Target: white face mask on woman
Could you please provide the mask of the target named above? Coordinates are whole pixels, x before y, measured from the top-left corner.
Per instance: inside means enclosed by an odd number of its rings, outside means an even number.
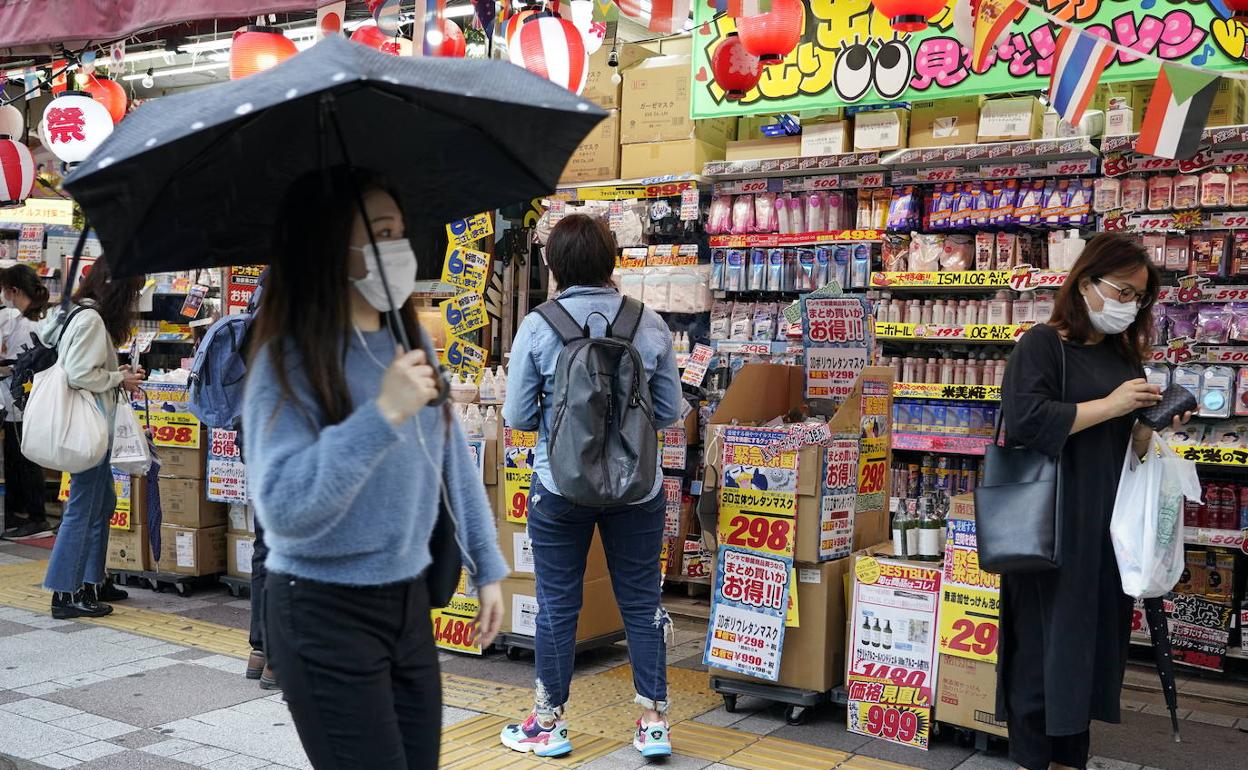
[[[1127,330],[1134,321],[1139,311],[1139,305],[1135,302],[1124,302],[1112,297],[1106,297],[1094,280],[1092,286],[1093,290],[1103,299],[1103,306],[1100,311],[1094,310],[1089,302],[1087,308],[1090,322],[1097,331],[1107,335],[1118,334]]]
[[[376,252],[371,244],[361,247],[350,247],[363,253],[367,272],[363,278],[352,278],[354,286],[369,304],[380,312],[386,312],[402,306],[413,292],[416,282],[417,260],[410,242],[406,239],[378,241]],[[378,266],[379,262],[384,270],[395,303],[389,301]]]

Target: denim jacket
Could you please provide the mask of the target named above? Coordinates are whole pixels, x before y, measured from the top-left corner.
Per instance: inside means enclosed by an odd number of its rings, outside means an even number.
[[[547,450],[547,435],[557,360],[563,346],[559,337],[540,315],[531,312],[520,324],[513,345],[507,380],[507,391],[503,414],[506,424],[512,428],[539,432],[534,470],[542,486],[551,493],[560,494],[550,472]],[[670,329],[658,314],[646,309],[633,342],[642,359],[649,381],[656,428],[673,425],[680,415],[681,389]],[[557,298],[579,324],[589,322],[591,334],[604,337],[609,320],[614,319],[623,299],[614,288],[574,286],[562,292]],[[650,499],[660,491],[662,484],[661,461],[660,467]]]

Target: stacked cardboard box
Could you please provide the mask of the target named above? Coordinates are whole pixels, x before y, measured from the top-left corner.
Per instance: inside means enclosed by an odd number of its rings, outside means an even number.
[[[620,132],[621,151],[620,176],[627,179],[686,174],[700,174],[708,161],[724,159],[726,142],[736,137],[736,118],[726,118],[694,121],[689,114],[692,79],[690,56],[674,55],[647,59],[624,73],[620,115]]]
[[[226,541],[227,507],[224,503],[209,502],[206,497],[205,473],[208,439],[205,432],[200,438],[198,449],[161,449],[159,453],[161,462],[159,485],[162,514],[162,552],[155,564],[156,570],[192,576],[200,576],[223,572],[227,567]]]
[[[146,479],[139,477],[130,477],[130,489],[128,527],[110,526],[108,548],[106,558],[106,569],[133,572],[148,571],[151,567],[151,556],[146,517],[147,498]]]
[[[608,111],[608,115],[585,139],[570,158],[560,178],[561,184],[609,180],[620,177],[620,128],[621,82],[614,78],[652,53],[636,45],[622,44],[617,47],[617,65],[613,67],[609,65],[610,48],[603,47],[589,58],[589,71],[582,96]]]
[[[231,505],[229,508],[226,539],[227,561],[227,574],[238,579],[250,579],[252,574],[252,555],[254,551],[255,534],[254,511],[250,505]]]

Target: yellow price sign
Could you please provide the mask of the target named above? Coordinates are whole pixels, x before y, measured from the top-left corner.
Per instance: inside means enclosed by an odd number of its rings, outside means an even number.
[[[504,432],[503,451],[504,493],[505,518],[510,523],[527,523],[527,510],[529,493],[532,479],[537,433],[506,428]]]
[[[480,607],[479,600],[475,597],[456,594],[446,608],[431,610],[431,618],[436,646],[440,649],[474,655],[482,655],[482,648],[475,638],[476,634],[475,619]]]
[[[469,333],[486,325],[487,321],[486,309],[483,297],[478,294],[464,293],[440,303],[444,325],[449,336],[462,337]]]
[[[114,529],[129,530],[132,524],[131,512],[132,480],[130,476],[114,469],[112,470],[116,500],[116,504],[110,519],[110,528]],[[60,502],[65,502],[69,499],[70,493],[71,477],[69,473],[62,472],[57,497]]]
[[[728,508],[721,502],[720,522],[718,536],[720,543],[756,552],[788,557],[792,558],[794,553],[795,525],[795,513],[776,513]]]
[[[456,337],[449,337],[446,348],[441,351],[439,357],[444,366],[475,384],[479,383],[483,376],[488,351],[486,349]]]
[[[482,295],[488,282],[489,273],[490,255],[484,252],[451,245],[447,251],[441,277],[441,282],[455,286],[463,291]]]
[[[140,410],[136,410],[136,416],[142,426],[150,423],[154,445],[160,447],[190,449],[199,449],[201,445],[201,423],[193,414],[182,412],[168,412],[153,409],[146,415]]]
[[[996,663],[999,637],[999,608],[1000,596],[998,591],[957,586],[943,586],[939,617],[940,629],[938,638],[940,652],[955,656],[992,663]]]
[[[849,728],[852,732],[926,750],[930,740],[931,707],[916,707],[859,701],[852,701],[849,705]]]
[[[800,613],[798,593],[798,583],[797,574],[795,569],[791,569],[789,579],[788,603],[785,624],[786,628],[795,628],[800,627]]]
[[[485,212],[462,219],[456,220],[446,225],[446,229],[449,242],[459,246],[466,246],[494,233],[492,213]]]

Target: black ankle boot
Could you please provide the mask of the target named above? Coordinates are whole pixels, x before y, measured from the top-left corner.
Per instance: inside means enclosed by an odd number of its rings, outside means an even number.
[[[97,602],[115,602],[122,601],[128,598],[128,592],[124,590],[117,588],[111,578],[106,578],[102,584],[97,585],[88,583],[84,584],[87,595]]]
[[[80,590],[72,594],[65,592],[54,592],[51,607],[53,619],[69,619],[79,617],[101,617],[109,614],[114,610],[110,605],[97,602],[93,597],[89,597],[84,589]]]

